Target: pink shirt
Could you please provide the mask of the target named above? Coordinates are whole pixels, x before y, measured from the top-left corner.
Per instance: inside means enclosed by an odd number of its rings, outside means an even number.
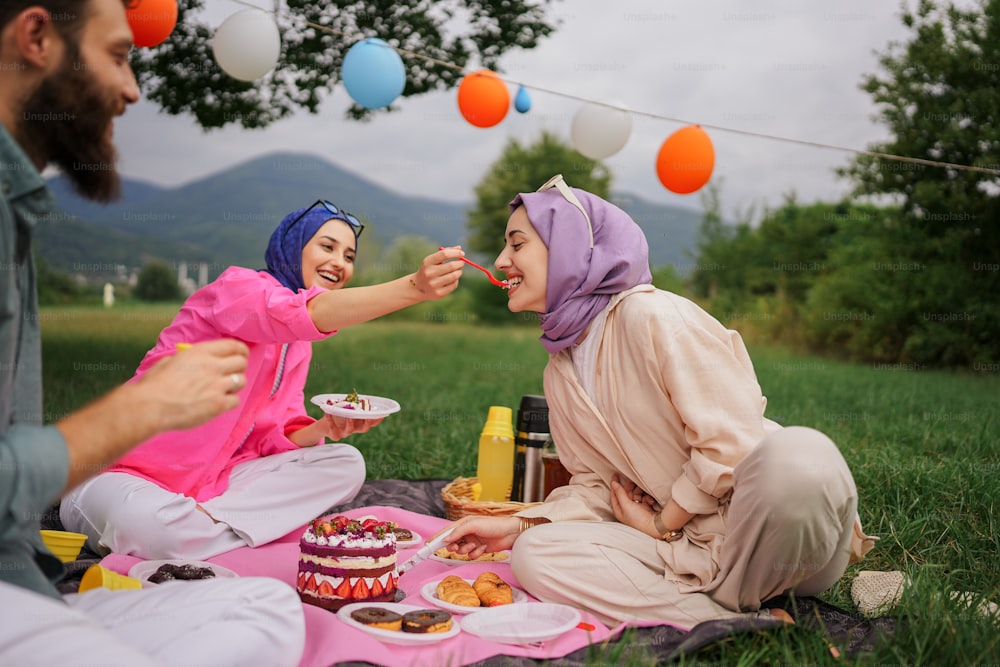
[[[171,324],[162,331],[154,348],[145,355],[133,379],[139,378],[161,357],[176,354],[176,342],[201,342],[223,338],[236,338],[250,347],[245,387],[239,392],[240,406],[190,430],[165,432],[141,444],[119,460],[110,470],[129,473],[149,480],[164,488],[204,502],[226,491],[232,467],[242,462],[297,448],[285,435],[286,431],[296,430],[315,421],[305,411],[303,393],[311,357],[311,342],[332,335],[317,330],[306,308],[307,301],[326,290],[317,286],[294,293],[266,272],[232,266],[213,282],[196,292],[185,302]]]

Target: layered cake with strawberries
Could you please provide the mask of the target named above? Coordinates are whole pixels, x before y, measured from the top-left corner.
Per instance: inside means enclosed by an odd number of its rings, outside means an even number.
[[[394,601],[399,577],[396,567],[396,536],[392,530],[394,524],[369,518],[359,521],[339,515],[318,519],[308,526],[300,541],[300,553],[298,567],[297,590],[303,602],[334,611],[349,603]]]

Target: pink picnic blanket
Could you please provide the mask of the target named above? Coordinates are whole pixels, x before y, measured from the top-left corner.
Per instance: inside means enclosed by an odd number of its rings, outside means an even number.
[[[382,642],[365,632],[345,624],[333,613],[311,605],[303,605],[306,623],[306,647],[299,667],[327,667],[336,662],[363,661],[391,667],[402,664],[416,666],[464,665],[481,661],[496,655],[522,656],[537,659],[549,659],[562,657],[589,644],[600,642],[618,634],[625,625],[610,629],[589,613],[581,611],[582,618],[593,630],[577,628],[538,646],[511,645],[487,641],[465,631],[435,644],[416,646],[401,646]],[[208,559],[243,576],[269,576],[295,586],[300,538],[306,524],[273,543],[255,548],[242,548]],[[465,578],[474,578],[484,570],[494,571],[513,585],[519,585],[507,562],[471,563],[455,566],[429,559],[400,577],[400,587],[406,594],[403,604],[434,608],[432,604],[420,595],[423,584],[453,574]],[[371,514],[382,520],[390,520],[419,534],[425,540],[447,526],[449,521],[392,507],[374,506],[345,511],[345,515],[353,518]],[[101,561],[103,566],[124,574],[141,559],[112,553]],[[415,553],[420,545],[399,549],[398,562],[403,562]],[[460,624],[463,616],[456,616]]]

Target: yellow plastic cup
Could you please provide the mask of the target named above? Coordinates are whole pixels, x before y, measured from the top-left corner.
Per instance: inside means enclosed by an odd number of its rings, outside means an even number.
[[[102,587],[114,590],[142,589],[142,580],[117,573],[98,564],[88,567],[82,578],[78,589],[80,593],[96,588]]]
[[[76,560],[87,538],[87,535],[75,532],[52,530],[40,530],[43,542],[47,548],[63,562],[71,562]]]

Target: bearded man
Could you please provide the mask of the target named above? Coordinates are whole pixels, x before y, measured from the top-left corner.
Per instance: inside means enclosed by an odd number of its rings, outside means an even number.
[[[53,424],[43,424],[40,339],[35,270],[31,249],[31,230],[39,220],[52,219],[56,206],[40,173],[50,164],[57,165],[82,196],[106,203],[121,191],[112,134],[113,120],[140,97],[128,58],[134,42],[122,0],[2,0],[0,8],[0,402],[0,665],[100,664],[133,667],[183,664],[297,666],[305,641],[303,609],[293,589],[285,583],[265,578],[222,579],[122,591],[103,588],[62,596],[54,584],[66,573],[62,563],[45,548],[39,535],[39,519],[50,503],[139,443],[160,432],[194,427],[238,405],[237,391],[245,384],[247,346],[229,339],[194,345],[180,358],[165,358],[139,382],[126,384]]]

